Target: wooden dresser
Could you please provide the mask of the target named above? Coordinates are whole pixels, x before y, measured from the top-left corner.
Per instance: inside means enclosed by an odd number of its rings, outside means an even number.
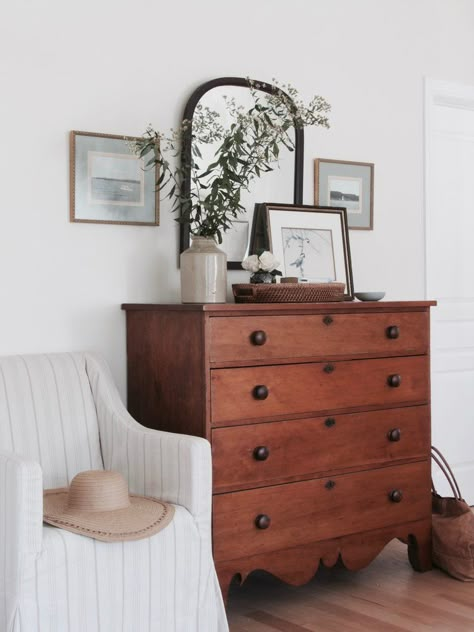
[[[347,568],[358,569],[369,563],[393,537],[407,542],[409,558],[416,571],[431,569],[429,314],[430,302],[383,302],[377,303],[174,305],[124,305],[127,314],[128,404],[131,414],[146,426],[207,437],[213,446],[213,543],[216,566],[224,596],[234,575],[238,574],[242,582],[253,569],[264,569],[293,584],[305,583],[314,575],[321,561],[331,567],[340,557]]]

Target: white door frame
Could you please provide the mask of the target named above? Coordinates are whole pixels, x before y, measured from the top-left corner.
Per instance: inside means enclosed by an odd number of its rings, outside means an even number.
[[[474,113],[474,86],[470,86],[446,81],[425,78],[424,137],[424,231],[425,238],[424,243],[424,276],[425,298],[430,300],[429,259],[428,238],[430,234],[430,215],[429,211],[431,206],[430,175],[431,158],[432,152],[433,112],[434,108],[440,106],[472,110]]]
[[[435,258],[431,258],[434,229],[435,204],[433,194],[435,188],[435,157],[433,140],[436,134],[435,113],[442,107],[458,110],[467,110],[474,113],[474,86],[430,79],[425,79],[424,168],[424,276],[425,298],[439,300],[440,312],[433,311],[434,326],[442,338],[440,327],[456,327],[456,323],[463,321],[474,324],[474,296],[436,296],[433,273]],[[432,383],[436,380],[439,384],[443,375],[448,383],[454,374],[474,373],[474,346],[464,338],[461,346],[451,342],[437,349],[434,344],[432,356]],[[472,460],[467,461],[465,456],[461,457],[462,450],[456,451],[450,437],[452,419],[441,420],[442,425],[446,424],[446,428],[440,426],[440,421],[435,413],[443,408],[433,408],[434,422],[433,428],[438,437],[444,436],[449,449],[447,454],[457,478],[468,502],[474,503],[474,449],[472,453]],[[458,133],[460,139],[472,139],[472,133]],[[441,480],[435,467],[433,473],[437,487]],[[474,411],[468,411],[465,418],[474,417]],[[442,493],[451,493],[446,486],[442,485]],[[440,393],[436,393],[439,402]],[[461,444],[464,437],[459,437]]]

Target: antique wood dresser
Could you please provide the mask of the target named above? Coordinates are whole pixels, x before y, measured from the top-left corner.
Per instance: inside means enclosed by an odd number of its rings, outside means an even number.
[[[321,563],[332,566],[339,558],[351,570],[367,565],[393,537],[406,541],[412,567],[421,571],[431,568],[429,310],[433,302],[367,303],[176,305],[124,305],[127,314],[128,404],[131,414],[146,426],[205,437],[211,442],[213,458],[213,541],[215,562],[224,596],[235,574],[243,581],[253,569],[264,569],[295,585],[310,580]]]

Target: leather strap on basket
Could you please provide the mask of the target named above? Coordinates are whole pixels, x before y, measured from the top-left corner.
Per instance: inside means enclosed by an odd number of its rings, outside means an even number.
[[[450,486],[453,493],[455,499],[462,500],[460,490],[456,479],[448,463],[445,458],[439,450],[435,447],[431,445],[431,456],[433,460],[438,466],[444,475]],[[435,494],[437,493],[432,480],[432,489]]]

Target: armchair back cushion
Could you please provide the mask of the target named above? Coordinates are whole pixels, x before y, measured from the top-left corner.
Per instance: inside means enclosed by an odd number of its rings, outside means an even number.
[[[0,449],[8,450],[40,463],[43,471],[43,488],[66,487],[73,477],[80,471],[91,469],[103,469],[96,412],[86,368],[86,362],[84,353],[58,353],[37,355],[0,357]]]

